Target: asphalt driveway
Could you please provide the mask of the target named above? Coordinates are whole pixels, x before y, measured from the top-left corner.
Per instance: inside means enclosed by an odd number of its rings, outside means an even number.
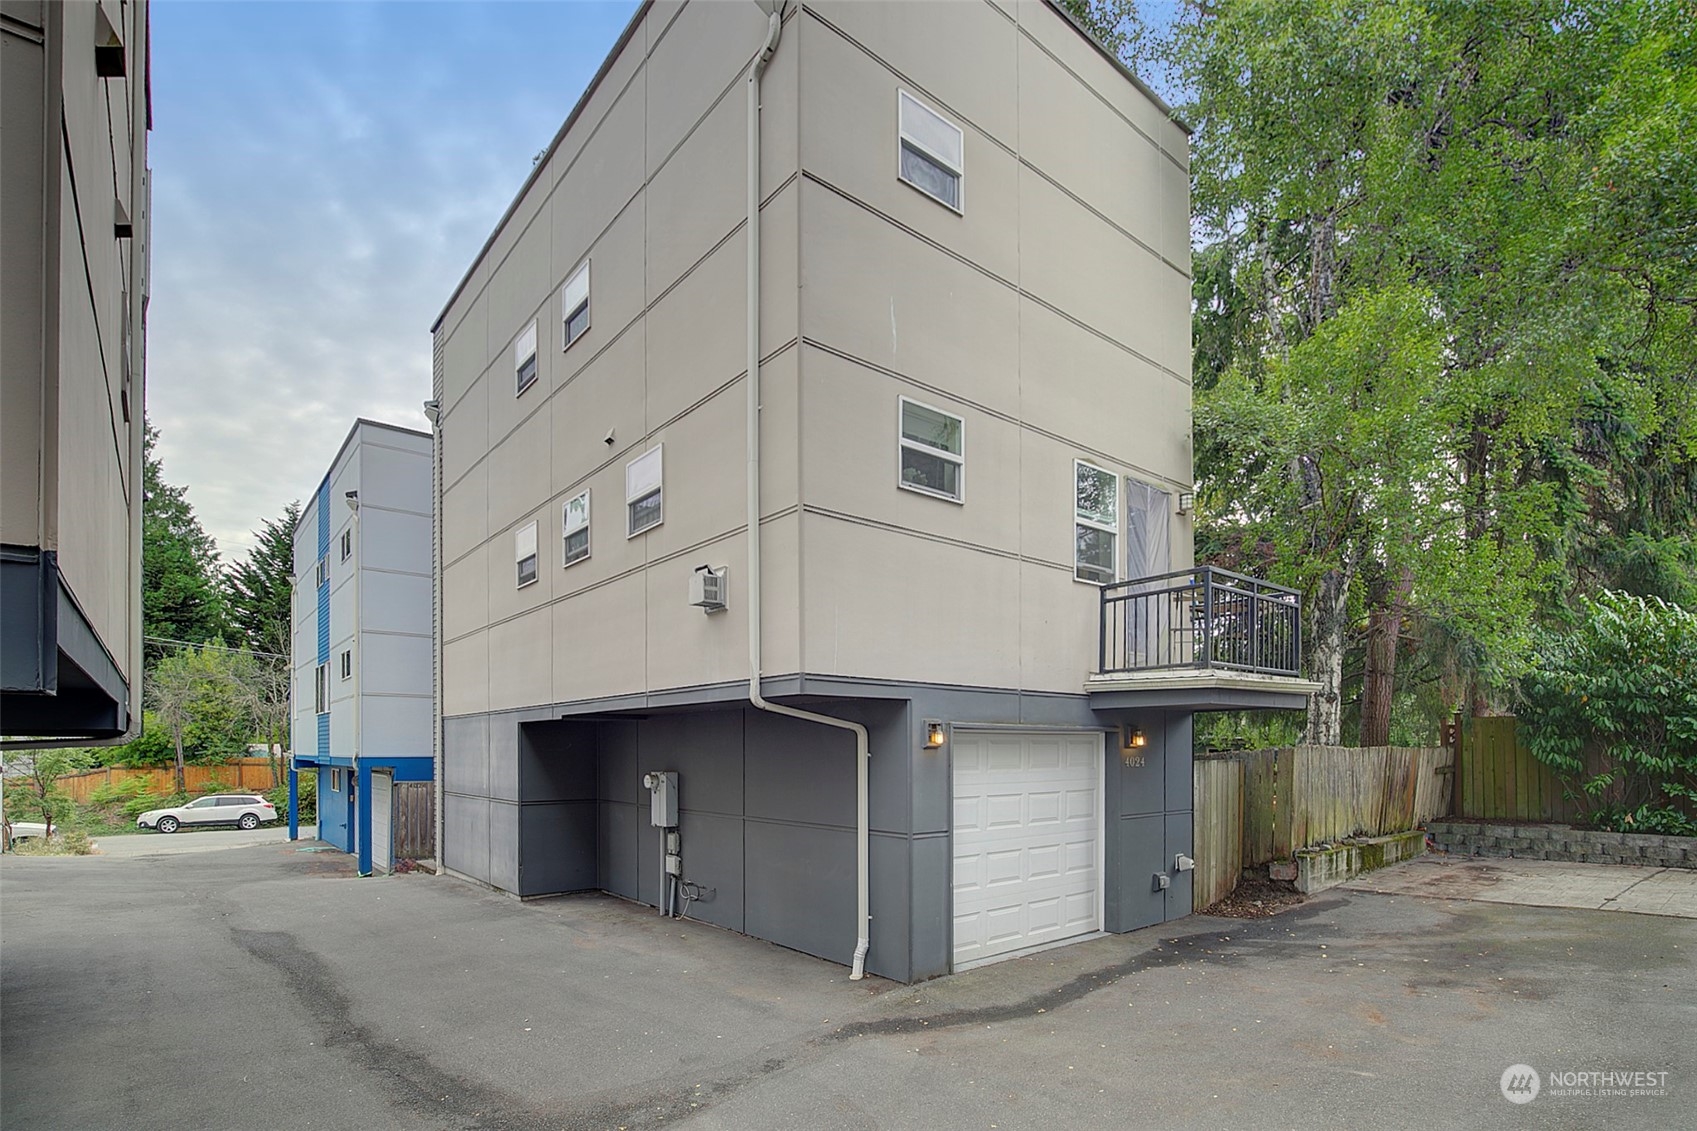
[[[609,1128],[1438,1127],[1690,1127],[1697,1085],[1697,921],[1340,891],[1259,922],[1195,918],[1157,930],[1106,938],[912,987],[847,980],[845,969],[737,935],[669,920],[604,896],[522,903],[448,879],[417,875],[358,881],[346,857],[281,845],[151,859],[0,860],[0,1121],[8,1128]],[[1567,1095],[1551,1083],[1528,1105],[1509,1104],[1499,1087],[1504,1070],[1522,1062],[1542,1074],[1626,1070],[1663,1074],[1660,1095]]]

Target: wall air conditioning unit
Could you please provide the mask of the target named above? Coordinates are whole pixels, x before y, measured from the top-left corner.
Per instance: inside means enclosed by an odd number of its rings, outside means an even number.
[[[728,567],[714,567],[705,565],[696,568],[690,577],[690,604],[702,608],[709,613],[720,612],[726,610],[728,595]]]

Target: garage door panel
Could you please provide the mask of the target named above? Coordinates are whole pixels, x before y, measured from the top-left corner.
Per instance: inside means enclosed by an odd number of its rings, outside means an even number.
[[[979,735],[957,731],[954,746],[954,963],[958,967],[1094,931],[1100,928],[1099,803],[1102,748],[1100,736],[1087,734],[1000,733]]]

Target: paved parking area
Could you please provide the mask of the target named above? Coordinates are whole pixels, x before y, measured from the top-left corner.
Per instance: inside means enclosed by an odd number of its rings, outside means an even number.
[[[1504,858],[1482,858],[1433,854],[1363,875],[1343,886],[1354,890],[1435,898],[1473,900],[1531,906],[1579,908],[1697,919],[1697,870]]]
[[[1410,1127],[1690,1127],[1697,1094],[1697,924],[1685,919],[1338,891],[1265,921],[1191,918],[1159,929],[1099,939],[916,986],[848,981],[843,967],[596,895],[523,903],[452,880],[425,876],[354,880],[347,857],[278,845],[171,857],[0,860],[0,1123],[9,1129],[288,1128],[697,1128]],[[1525,1108],[1502,1098],[1502,1072],[1520,1062],[1543,1073],[1629,1070],[1665,1074],[1661,1095],[1565,1096],[1552,1086]]]
[[[151,831],[100,837],[95,841],[98,855],[117,858],[183,854],[230,848],[238,848],[287,843],[288,833],[286,825],[272,825],[249,831],[234,829],[191,829],[172,834],[163,834]],[[302,838],[309,839],[316,835],[315,826],[306,826],[301,829]]]

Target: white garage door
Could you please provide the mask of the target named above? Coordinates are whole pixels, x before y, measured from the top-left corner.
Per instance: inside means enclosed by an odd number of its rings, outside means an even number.
[[[1101,734],[1070,732],[957,732],[953,736],[953,828],[954,970],[959,970],[1034,947],[1098,931],[1101,924],[1100,803],[1104,748]]]
[[[393,773],[373,771],[371,776],[372,848],[372,863],[374,872],[388,873],[392,868],[392,818]]]

